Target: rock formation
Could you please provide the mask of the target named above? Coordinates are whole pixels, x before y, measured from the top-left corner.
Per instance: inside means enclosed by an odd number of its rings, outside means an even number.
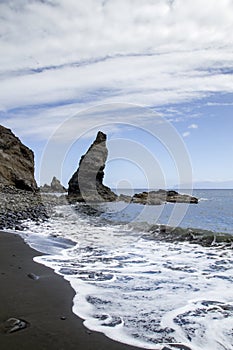
[[[0,184],[4,185],[13,186],[16,188],[29,191],[34,191],[38,188],[34,177],[34,155],[33,151],[21,143],[21,141],[8,129],[0,125]]]
[[[81,158],[78,169],[73,175],[69,182],[68,197],[70,202],[81,201],[90,202],[113,201],[122,201],[130,203],[136,203],[146,205],[159,205],[166,202],[175,203],[198,203],[198,198],[184,194],[180,194],[175,191],[159,190],[157,191],[143,192],[136,194],[132,197],[124,195],[120,195],[119,197],[107,187],[103,185],[104,171],[108,153],[106,145],[106,135],[99,131],[95,140],[86,153]]]
[[[95,140],[86,153],[86,154],[81,157],[77,171],[73,175],[69,182],[68,195],[69,201],[101,202],[106,201],[116,201],[117,195],[111,191],[112,190],[103,184],[104,172],[105,164],[107,159],[108,151],[106,145],[106,135],[100,131],[99,131]]]
[[[153,240],[161,242],[161,241],[170,242],[188,242],[192,244],[198,244],[202,246],[209,247],[214,247],[232,249],[233,243],[233,235],[229,233],[214,232],[214,231],[200,229],[198,228],[189,228],[173,227],[166,225],[155,224],[151,226],[148,232],[143,235],[147,239]]]
[[[63,193],[67,192],[66,188],[62,186],[59,180],[54,176],[52,180],[50,185],[45,184],[45,185],[40,187],[40,191],[43,193]]]
[[[142,192],[134,195],[131,199],[127,198],[127,201],[130,202],[147,205],[157,205],[161,204],[165,202],[176,203],[184,203],[197,204],[199,200],[195,197],[185,194],[180,194],[177,192],[173,190],[168,190],[168,191],[160,189],[160,190],[156,191]],[[121,200],[126,201],[121,195],[118,200]]]

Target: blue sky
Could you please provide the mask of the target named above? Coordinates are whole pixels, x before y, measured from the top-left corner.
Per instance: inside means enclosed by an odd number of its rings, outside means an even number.
[[[20,0],[16,1],[0,1],[0,43],[1,47],[0,64],[0,123],[12,129],[17,136],[35,152],[37,183],[49,182],[54,174],[66,185],[69,178],[77,166],[80,156],[86,151],[99,129],[108,133],[109,161],[106,168],[105,183],[112,187],[122,186],[135,187],[171,187],[177,184],[186,185],[192,181],[196,187],[207,181],[214,187],[233,187],[232,141],[233,121],[232,115],[233,107],[233,58],[232,43],[233,21],[233,0],[205,0],[205,7],[202,0],[156,0],[88,0],[84,1],[66,0]]]

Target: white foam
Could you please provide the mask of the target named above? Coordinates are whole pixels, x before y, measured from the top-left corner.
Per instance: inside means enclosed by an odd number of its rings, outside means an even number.
[[[232,292],[233,282],[233,259],[231,250],[221,250],[213,248],[204,248],[196,245],[160,243],[143,239],[139,231],[134,231],[126,225],[112,225],[108,223],[104,224],[95,217],[89,218],[73,212],[71,207],[59,207],[55,218],[39,226],[31,225],[30,230],[40,235],[44,232],[54,235],[70,238],[78,244],[74,247],[57,251],[56,255],[37,257],[36,261],[52,268],[67,279],[76,293],[74,300],[73,311],[80,317],[84,319],[84,325],[93,330],[102,332],[112,339],[136,346],[149,349],[162,349],[164,344],[173,343],[181,343],[189,347],[193,350],[213,350],[232,349],[233,296]]]

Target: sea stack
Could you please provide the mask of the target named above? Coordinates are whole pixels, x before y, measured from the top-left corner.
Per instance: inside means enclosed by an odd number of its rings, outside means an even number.
[[[99,131],[97,135],[95,140],[89,148],[85,155],[81,157],[77,171],[74,173],[69,182],[68,193],[68,197],[70,202],[92,202],[115,201],[118,196],[108,187],[104,185],[103,186],[104,170],[108,154],[106,143],[107,136],[103,132]]]
[[[43,193],[66,193],[67,191],[65,187],[61,184],[60,180],[59,180],[54,176],[52,180],[50,185],[46,184],[40,187],[40,192]]]
[[[13,134],[11,130],[4,127],[0,125],[0,181],[1,185],[6,186],[12,186],[18,189],[29,191],[33,191],[37,190],[37,185],[34,176],[34,152],[27,147]]]

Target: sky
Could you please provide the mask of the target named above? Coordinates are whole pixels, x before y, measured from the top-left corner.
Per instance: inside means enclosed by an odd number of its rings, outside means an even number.
[[[65,186],[77,167],[80,157],[92,143],[98,130],[107,132],[109,156],[105,172],[105,183],[112,187],[152,188],[181,186],[233,187],[233,144],[232,140],[233,124],[233,36],[233,0],[100,0],[0,0],[0,124],[9,128],[35,153],[36,177],[38,184],[48,183],[55,174]]]

